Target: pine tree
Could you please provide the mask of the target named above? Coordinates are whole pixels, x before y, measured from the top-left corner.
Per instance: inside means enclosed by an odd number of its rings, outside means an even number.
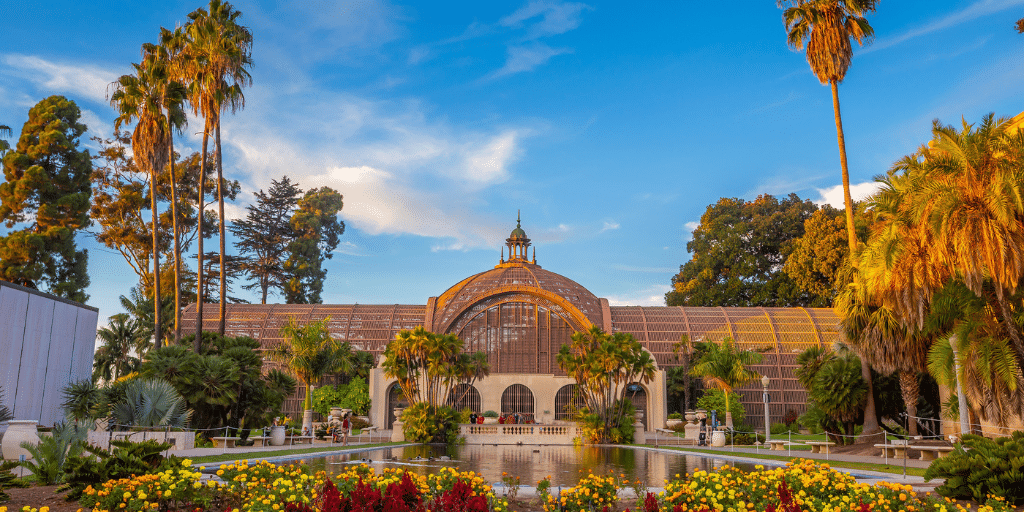
[[[74,237],[78,231],[88,226],[91,189],[90,177],[92,166],[88,151],[79,149],[80,138],[88,128],[79,122],[80,110],[74,102],[56,94],[41,101],[31,109],[15,149],[6,153],[3,158],[3,168],[6,181],[0,185],[0,217],[9,229],[21,223],[26,226],[0,238],[0,279],[36,289],[44,286],[50,293],[80,302],[89,300],[85,290],[89,283],[87,271],[87,250],[78,250]]]
[[[291,225],[291,219],[299,202],[302,192],[297,183],[292,183],[286,175],[280,181],[272,180],[271,186],[265,194],[262,189],[256,195],[256,203],[247,207],[248,212],[245,219],[233,221],[230,228],[232,233],[238,240],[234,246],[247,256],[242,268],[247,276],[255,282],[242,286],[246,289],[259,289],[261,294],[261,304],[266,304],[268,293],[272,288],[282,290],[288,278],[283,267],[289,253],[289,246],[296,236],[295,231]]]
[[[329,187],[308,190],[299,202],[297,210],[291,219],[291,225],[297,236],[289,245],[289,257],[284,266],[285,271],[290,275],[285,287],[286,302],[290,304],[310,304],[322,302],[321,295],[327,272],[322,265],[325,258],[330,260],[333,251],[340,242],[340,237],[344,232],[345,224],[336,217],[343,207],[343,196]]]

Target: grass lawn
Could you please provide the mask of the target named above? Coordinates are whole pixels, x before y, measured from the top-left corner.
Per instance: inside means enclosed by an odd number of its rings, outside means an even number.
[[[366,449],[404,444],[408,443],[396,443],[388,442],[386,443],[342,446],[337,444],[330,447],[307,448],[275,451],[258,451],[239,453],[230,453],[197,457],[192,457],[193,464],[200,464],[222,462],[232,462],[238,460],[247,460],[268,458],[315,453],[336,451],[352,449]]]
[[[845,469],[874,471],[902,475],[904,470],[903,465],[891,465],[829,460],[816,460],[816,462],[825,463],[832,467]],[[790,456],[761,453],[736,452],[727,450],[702,450],[696,451],[690,451],[691,453],[720,455],[787,462],[795,458]],[[926,469],[909,467],[905,469],[907,475],[916,476],[923,476]],[[685,447],[663,446],[658,448],[682,451],[687,451]],[[811,436],[802,436],[809,438],[805,440],[818,440]],[[803,450],[809,450],[809,447],[804,447]],[[794,436],[795,441],[798,436]]]

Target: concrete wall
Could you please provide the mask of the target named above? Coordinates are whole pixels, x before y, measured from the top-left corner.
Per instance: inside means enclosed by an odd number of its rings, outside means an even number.
[[[94,352],[99,309],[48,294],[0,281],[0,384],[4,392],[3,402],[10,408],[16,420],[36,420],[41,425],[51,425],[64,418],[60,408],[62,387],[73,380],[90,379]]]

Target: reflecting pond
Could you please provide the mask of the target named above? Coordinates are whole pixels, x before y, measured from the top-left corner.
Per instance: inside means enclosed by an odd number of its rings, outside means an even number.
[[[499,483],[503,472],[520,477],[522,486],[532,486],[545,477],[551,476],[553,486],[573,486],[588,470],[598,474],[617,473],[632,481],[639,479],[651,487],[661,487],[665,479],[697,470],[710,470],[727,464],[748,471],[755,469],[752,464],[730,462],[724,459],[641,449],[609,446],[570,446],[466,445],[462,446],[417,445],[413,446],[369,449],[350,453],[325,456],[308,455],[289,460],[303,460],[315,470],[324,470],[331,474],[343,472],[349,464],[367,463],[377,470],[400,467],[421,474],[435,473],[444,466],[477,472],[488,482]]]

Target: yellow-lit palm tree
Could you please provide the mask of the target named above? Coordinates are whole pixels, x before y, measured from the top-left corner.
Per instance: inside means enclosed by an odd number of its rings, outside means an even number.
[[[703,351],[699,359],[695,361],[690,371],[691,375],[703,378],[705,385],[709,385],[721,390],[725,394],[726,426],[732,427],[732,419],[729,407],[729,395],[735,388],[760,377],[759,373],[747,367],[761,362],[762,358],[762,353],[746,350],[739,350],[732,338],[726,338],[721,343],[707,342],[702,344]]]
[[[327,328],[331,317],[301,325],[293,316],[280,331],[285,340],[270,352],[271,358],[286,365],[306,387],[303,426],[309,428],[311,421],[311,405],[312,385],[318,383],[325,375],[350,372],[352,368],[352,352],[349,344],[332,338]]]
[[[219,0],[211,0],[208,10],[200,8],[189,14],[190,22],[185,28],[187,42],[183,50],[184,56],[180,70],[189,83],[189,100],[195,114],[204,118],[199,196],[201,204],[204,196],[204,177],[209,137],[212,131],[215,136],[221,261],[225,259],[225,220],[224,216],[222,158],[220,135],[220,121],[223,110],[231,108],[232,113],[245,105],[241,89],[252,82],[247,70],[251,65],[252,34],[247,28],[238,24],[241,13],[233,8],[230,3]],[[219,333],[224,334],[226,310],[226,269],[220,265],[220,288]],[[197,341],[202,328],[203,280],[201,271],[198,279],[197,322]],[[197,236],[198,268],[202,268],[203,252],[202,222]]]

